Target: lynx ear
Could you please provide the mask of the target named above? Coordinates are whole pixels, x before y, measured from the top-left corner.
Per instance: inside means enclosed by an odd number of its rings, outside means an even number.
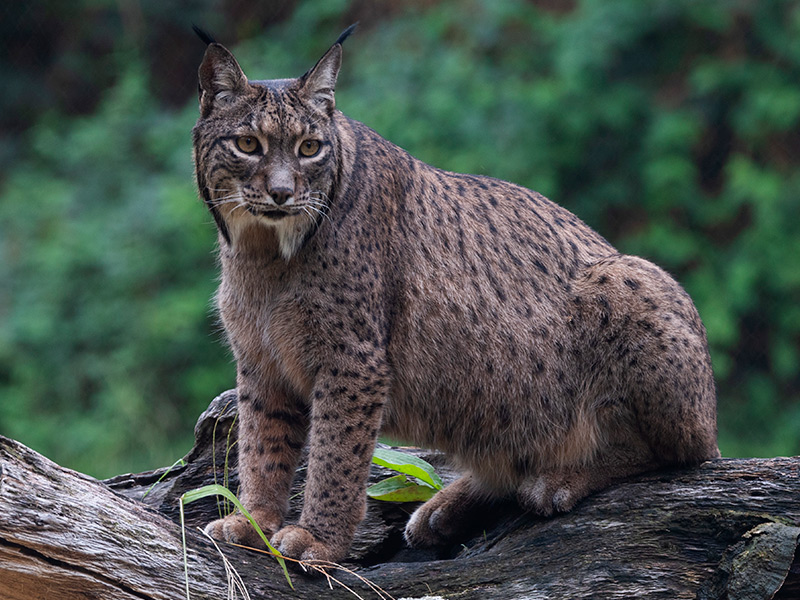
[[[200,106],[202,115],[206,116],[210,111],[215,103],[227,103],[235,96],[244,91],[247,84],[247,78],[235,58],[225,47],[218,43],[212,42],[208,46],[198,72],[199,83]]]
[[[313,102],[328,112],[332,111],[335,106],[334,92],[342,58],[342,42],[355,30],[357,23],[347,28],[314,67],[300,78],[300,90]]]

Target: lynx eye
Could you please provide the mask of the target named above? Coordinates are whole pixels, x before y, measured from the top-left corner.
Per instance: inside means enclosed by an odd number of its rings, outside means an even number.
[[[236,141],[237,147],[243,152],[250,154],[256,152],[260,146],[258,141],[256,137],[250,136],[239,136]]]
[[[299,152],[301,156],[309,158],[315,156],[320,151],[321,147],[321,143],[316,140],[307,140],[302,142],[299,148]]]

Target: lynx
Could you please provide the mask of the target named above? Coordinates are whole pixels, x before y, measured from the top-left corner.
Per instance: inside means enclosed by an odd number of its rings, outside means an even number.
[[[415,511],[406,528],[406,540],[413,546],[439,545],[458,539],[470,514],[493,498],[515,498],[523,508],[544,515],[570,510],[583,498],[629,476],[668,465],[692,465],[719,455],[716,442],[716,396],[704,327],[689,296],[667,273],[645,259],[621,254],[573,214],[535,192],[494,178],[446,172],[425,164],[336,109],[334,92],[348,28],[313,67],[299,78],[249,81],[228,49],[210,39],[199,72],[199,118],[192,134],[198,191],[217,224],[221,278],[216,301],[236,361],[240,420],[239,467],[242,501],[278,549],[289,557],[337,561],[345,557],[366,507],[365,484],[378,433],[449,453],[464,475]],[[308,443],[308,466],[303,508],[298,524],[284,525],[290,486],[301,451]],[[245,544],[259,544],[254,530],[239,513],[208,524],[212,536]]]

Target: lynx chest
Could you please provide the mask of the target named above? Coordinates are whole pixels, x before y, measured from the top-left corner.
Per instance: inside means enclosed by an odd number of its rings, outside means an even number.
[[[234,261],[224,261],[221,284],[217,293],[217,305],[235,357],[240,367],[262,370],[278,385],[283,384],[296,394],[307,397],[311,390],[316,367],[314,335],[314,321],[311,317],[302,291],[268,267],[259,268],[251,264],[241,264]]]

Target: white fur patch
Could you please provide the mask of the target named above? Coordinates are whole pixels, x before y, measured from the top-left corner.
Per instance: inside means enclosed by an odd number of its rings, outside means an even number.
[[[306,211],[290,215],[278,220],[274,220],[264,216],[257,216],[250,214],[241,204],[226,212],[224,216],[233,247],[236,247],[242,235],[246,235],[245,231],[252,227],[261,227],[273,230],[276,236],[281,256],[288,261],[299,251],[309,231],[315,225],[311,217]]]
[[[280,252],[284,259],[288,261],[295,255],[300,248],[308,230],[307,224],[308,218],[303,215],[288,217],[275,223],[268,224],[275,229],[278,237]],[[302,219],[305,219],[305,227]]]

